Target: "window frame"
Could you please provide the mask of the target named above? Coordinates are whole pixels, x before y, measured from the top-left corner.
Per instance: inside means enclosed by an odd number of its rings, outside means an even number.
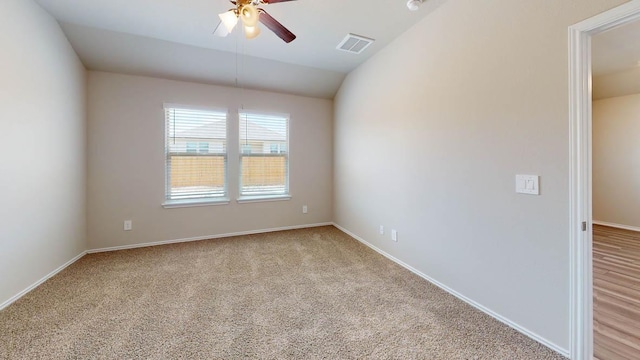
[[[162,204],[163,208],[176,208],[206,206],[224,205],[229,204],[229,188],[228,184],[229,174],[229,154],[230,114],[228,108],[221,108],[168,103],[163,103],[164,125],[164,150],[165,154],[164,165],[165,180],[164,195],[164,200]],[[212,112],[225,114],[225,118],[224,161],[224,176],[223,195],[219,196],[208,196],[195,198],[179,199],[170,199],[171,189],[171,165],[170,156],[178,154],[185,156],[203,157],[216,156],[220,156],[220,154],[205,154],[200,152],[200,141],[194,141],[196,145],[196,153],[191,153],[187,152],[181,153],[170,152],[169,143],[169,123],[167,120],[167,110],[178,109],[194,111]]]
[[[279,113],[262,111],[247,109],[238,109],[237,113],[238,135],[238,194],[237,203],[246,203],[272,201],[286,201],[292,198],[290,191],[290,177],[291,169],[290,154],[291,122],[291,115],[286,113]],[[242,138],[240,122],[243,114],[263,116],[281,117],[286,120],[286,153],[270,153],[259,154],[251,153],[245,154],[243,150]],[[285,177],[284,192],[281,194],[270,194],[266,193],[260,194],[243,194],[242,179],[243,174],[242,167],[242,161],[243,157],[279,157],[284,155],[285,159]]]

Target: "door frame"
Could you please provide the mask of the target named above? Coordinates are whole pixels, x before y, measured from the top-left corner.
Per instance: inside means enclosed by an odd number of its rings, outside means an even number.
[[[570,358],[574,360],[591,360],[593,356],[593,288],[592,247],[592,99],[591,38],[595,35],[640,19],[640,0],[633,0],[620,6],[600,14],[569,27],[569,45],[570,155],[570,327]]]

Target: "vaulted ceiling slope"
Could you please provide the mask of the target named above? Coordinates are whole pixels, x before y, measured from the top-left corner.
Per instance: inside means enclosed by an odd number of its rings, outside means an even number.
[[[297,39],[288,45],[267,29],[255,40],[246,40],[238,29],[225,39],[211,35],[219,22],[218,14],[232,7],[228,0],[35,0],[57,20],[87,69],[151,76],[221,85],[235,85],[236,81],[244,87],[332,99],[346,75],[406,30],[435,9],[446,0],[429,0],[416,12],[408,11],[405,0],[301,0],[265,5],[267,11],[297,35]],[[375,43],[359,55],[336,50],[336,46],[349,32],[375,39]]]

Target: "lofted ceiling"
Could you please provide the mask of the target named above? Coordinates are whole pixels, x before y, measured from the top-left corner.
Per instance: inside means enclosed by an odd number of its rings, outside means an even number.
[[[297,35],[297,39],[288,45],[263,26],[262,35],[252,40],[245,40],[238,28],[226,38],[212,36],[219,21],[217,14],[227,11],[234,5],[225,0],[35,0],[57,20],[84,64],[89,69],[225,85],[235,84],[237,78],[241,86],[317,97],[332,98],[347,74],[436,8],[446,0],[428,0],[415,12],[408,11],[405,0],[302,0],[263,5],[266,11]],[[377,40],[360,55],[336,50],[336,46],[349,32]]]
[[[594,100],[640,93],[640,21],[636,21],[594,36],[592,40],[592,58],[593,92]]]

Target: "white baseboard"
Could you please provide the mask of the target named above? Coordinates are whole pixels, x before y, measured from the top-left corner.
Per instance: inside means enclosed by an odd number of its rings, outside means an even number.
[[[88,254],[95,253],[108,252],[122,250],[138,248],[171,244],[178,243],[197,241],[239,236],[265,233],[298,229],[309,228],[334,225],[331,221],[330,222],[322,223],[299,225],[290,226],[255,230],[231,233],[201,236],[171,240],[167,240],[161,241],[127,245],[103,248],[93,249],[87,251]]]
[[[616,228],[633,231],[638,232],[640,232],[640,227],[636,227],[632,226],[618,224],[605,222],[594,220],[592,222],[593,224],[598,225]]]
[[[0,306],[0,311],[7,307],[31,291],[72,264],[88,253],[85,251],[75,257],[59,267],[22,291],[4,302]]]
[[[380,249],[336,223],[332,223],[335,227],[382,255],[394,262],[458,298],[463,301],[503,323],[544,345],[566,357],[569,357],[569,350],[563,348],[546,339],[489,309],[443,284],[400,260]]]

